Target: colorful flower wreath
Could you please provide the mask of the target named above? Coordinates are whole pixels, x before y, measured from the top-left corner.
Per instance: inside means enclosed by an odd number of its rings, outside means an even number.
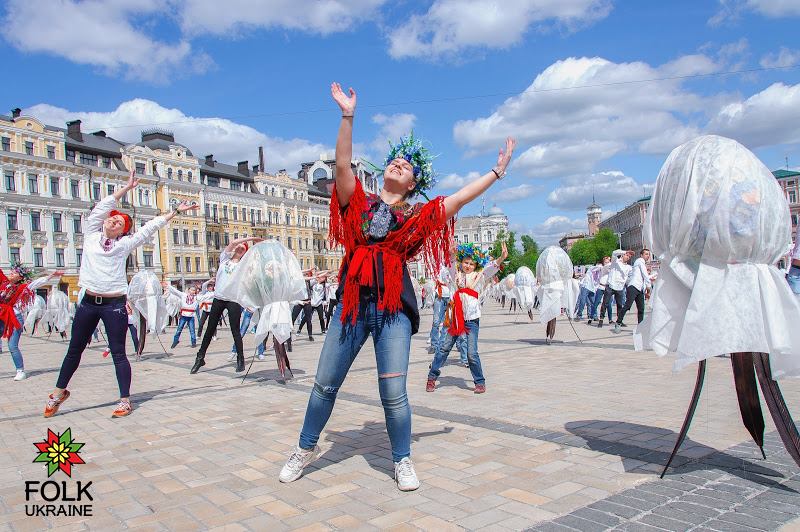
[[[34,275],[34,271],[26,266],[20,262],[16,262],[11,265],[11,270],[17,273],[21,277],[23,281],[27,282],[31,280]]]
[[[476,265],[476,271],[484,268],[490,259],[489,254],[473,243],[458,244],[456,254],[456,258],[459,263],[468,258],[472,259]]]
[[[428,198],[425,193],[435,185],[435,175],[433,169],[432,163],[434,156],[424,147],[419,139],[415,138],[412,131],[408,136],[401,137],[399,143],[395,144],[389,142],[390,149],[384,162],[383,168],[379,168],[374,165],[370,164],[376,171],[383,172],[388,165],[394,160],[398,158],[402,158],[409,162],[413,168],[413,172],[416,183],[415,187],[409,195],[409,198],[421,193],[427,200]]]

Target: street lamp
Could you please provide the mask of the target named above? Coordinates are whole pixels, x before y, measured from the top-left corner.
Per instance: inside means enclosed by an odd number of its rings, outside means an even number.
[[[622,249],[622,244],[621,237],[623,233],[619,232],[616,232],[618,233],[614,233],[618,236],[618,242],[619,248],[617,249]]]

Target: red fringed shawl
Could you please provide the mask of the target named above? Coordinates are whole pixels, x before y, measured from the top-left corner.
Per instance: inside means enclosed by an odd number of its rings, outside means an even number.
[[[17,320],[14,308],[17,303],[21,303],[23,306],[31,303],[34,299],[34,295],[32,291],[28,289],[28,285],[22,283],[18,284],[10,282],[2,271],[0,271],[0,322],[5,324],[2,336],[4,338],[9,339],[15,329],[22,327],[22,324]]]
[[[437,276],[440,265],[450,263],[449,249],[453,238],[454,220],[447,220],[442,196],[437,197],[412,213],[399,227],[389,233],[382,242],[369,244],[363,217],[369,206],[365,193],[360,182],[356,179],[356,187],[347,207],[341,210],[334,185],[330,206],[329,242],[332,247],[339,243],[345,248],[345,258],[339,273],[339,282],[344,282],[342,322],[346,323],[348,317],[354,325],[357,318],[360,287],[377,287],[377,264],[380,254],[383,264],[383,291],[378,293],[378,309],[394,313],[402,308],[401,298],[403,271],[406,262],[418,256],[424,260],[427,270]],[[346,279],[342,280],[342,273],[347,268]]]

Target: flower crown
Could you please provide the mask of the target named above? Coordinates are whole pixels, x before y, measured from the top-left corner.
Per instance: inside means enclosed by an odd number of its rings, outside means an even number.
[[[25,265],[20,262],[17,262],[11,265],[11,270],[17,273],[23,280],[28,281],[32,279],[34,275],[34,271],[30,268],[26,267]]]
[[[408,135],[400,138],[399,143],[395,144],[389,143],[390,149],[384,162],[384,170],[394,159],[402,158],[409,162],[412,166],[416,185],[408,196],[412,197],[420,193],[427,198],[425,192],[433,187],[435,183],[435,176],[432,165],[433,157],[427,149],[423,146],[421,141],[414,137],[413,131]]]
[[[482,269],[490,261],[488,253],[484,251],[474,243],[466,243],[458,245],[456,253],[457,262],[462,262],[463,260],[468,258],[473,260],[476,264],[476,269]]]

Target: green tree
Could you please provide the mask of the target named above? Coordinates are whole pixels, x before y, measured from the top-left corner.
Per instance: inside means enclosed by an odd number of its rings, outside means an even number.
[[[599,262],[605,256],[611,256],[612,252],[618,248],[619,244],[617,236],[611,229],[603,228],[597,233],[593,239],[595,248],[596,257],[595,262]]]
[[[537,242],[529,235],[522,235],[521,240],[523,248],[523,253],[525,254],[532,253],[538,255],[539,250]]]
[[[584,265],[595,264],[597,261],[597,257],[596,244],[593,239],[583,239],[574,243],[569,252],[570,258],[574,265]]]

